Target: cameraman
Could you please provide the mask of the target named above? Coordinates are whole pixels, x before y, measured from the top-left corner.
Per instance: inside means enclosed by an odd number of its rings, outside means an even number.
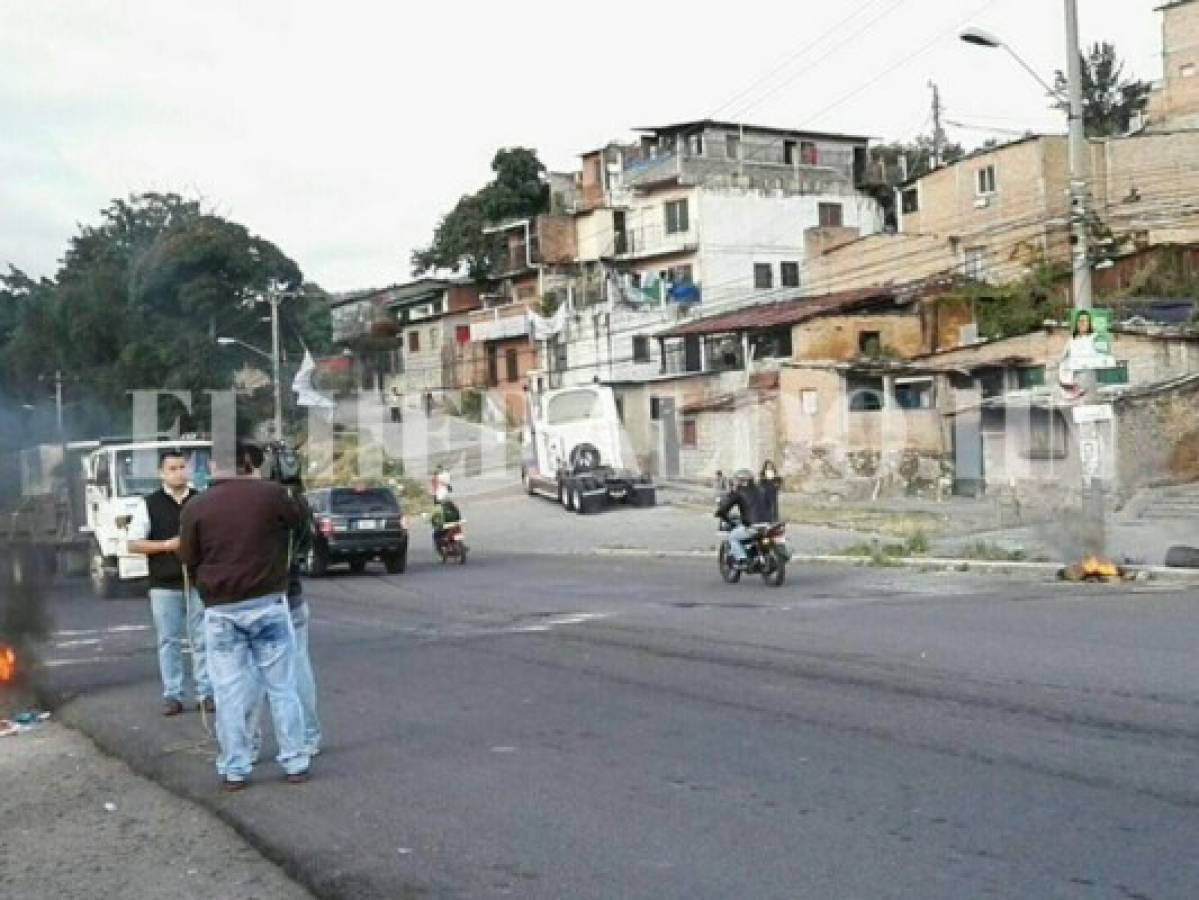
[[[310,759],[304,745],[304,720],[295,680],[295,637],[286,599],[289,577],[287,547],[291,531],[302,525],[303,510],[282,486],[259,479],[253,472],[262,465],[262,452],[256,447],[238,446],[236,469],[186,505],[181,516],[179,558],[192,572],[204,603],[209,672],[216,693],[216,725],[220,751],[216,764],[226,792],[244,789],[253,767],[253,748],[246,721],[260,680],[268,693],[279,753],[276,758],[290,784],[307,782]]]
[[[295,681],[303,713],[305,749],[310,757],[320,753],[321,730],[317,712],[315,680],[308,647],[309,608],[303,596],[303,584],[300,574],[300,562],[310,551],[313,539],[311,511],[304,497],[300,460],[296,452],[284,443],[269,445],[261,473],[262,477],[281,484],[301,507],[303,517],[300,525],[290,531],[288,553],[289,561],[287,599],[296,642],[295,667]],[[267,693],[264,685],[260,683],[250,710],[248,725],[252,738],[254,761],[258,759],[262,741],[262,719]]]

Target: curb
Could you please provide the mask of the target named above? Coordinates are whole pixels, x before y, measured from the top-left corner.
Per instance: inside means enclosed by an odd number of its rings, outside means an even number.
[[[1036,575],[1056,579],[1064,564],[1036,562],[1012,562],[950,558],[897,557],[888,559],[880,568],[892,567],[913,569],[919,572],[950,572],[1001,575]],[[577,551],[570,555],[585,556],[606,556],[620,558],[662,558],[687,559],[710,558],[716,550],[651,550],[631,548],[600,548],[589,551]],[[1199,569],[1193,570],[1170,568],[1162,566],[1126,566],[1124,570],[1138,580],[1150,580],[1199,586]],[[794,554],[789,561],[806,564],[869,567],[877,566],[870,557],[834,555],[808,555]]]

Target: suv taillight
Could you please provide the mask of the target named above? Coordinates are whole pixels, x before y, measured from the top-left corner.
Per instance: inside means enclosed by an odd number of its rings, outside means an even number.
[[[318,518],[317,523],[318,530],[322,535],[327,537],[333,534],[335,530],[333,520],[327,516],[322,516]]]

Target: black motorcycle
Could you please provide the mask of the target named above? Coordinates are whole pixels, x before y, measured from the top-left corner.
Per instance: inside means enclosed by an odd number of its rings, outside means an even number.
[[[752,526],[753,536],[742,542],[746,552],[745,562],[738,563],[732,555],[728,533],[732,529],[728,523],[721,522],[722,539],[718,552],[718,565],[721,576],[726,583],[737,583],[743,574],[760,574],[767,585],[780,587],[785,581],[786,564],[790,557],[786,542],[786,523],[761,524]]]

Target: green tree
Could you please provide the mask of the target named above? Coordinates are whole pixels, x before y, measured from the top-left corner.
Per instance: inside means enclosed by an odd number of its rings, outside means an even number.
[[[1119,57],[1113,43],[1101,42],[1092,45],[1089,52],[1081,55],[1082,69],[1082,93],[1086,134],[1091,138],[1127,134],[1133,116],[1146,107],[1152,87],[1150,83],[1124,77],[1124,63]],[[1059,70],[1056,75],[1058,88],[1064,91],[1067,87],[1067,77]]]
[[[215,346],[216,335],[229,335],[264,347],[270,343],[269,327],[261,321],[264,308],[253,299],[271,287],[297,294],[292,319],[306,342],[327,346],[327,325],[320,325],[318,309],[327,317],[326,301],[318,288],[304,289],[300,268],[271,242],[249,233],[242,225],[205,212],[197,203],[172,194],[147,193],[111,202],[96,225],[84,226],[71,240],[54,280],[36,283],[14,271],[3,282],[0,298],[11,314],[0,313],[0,391],[26,399],[40,395],[39,376],[59,368],[71,378],[71,420],[79,434],[109,433],[130,426],[130,390],[159,388],[191,391],[197,398],[201,422],[206,418],[203,391],[228,388],[233,371],[248,361],[243,354]],[[296,328],[285,329],[284,341],[297,347]]]
[[[487,225],[511,219],[537,215],[548,210],[549,189],[545,179],[545,167],[538,159],[535,150],[517,147],[498,150],[491,163],[493,179],[476,193],[462,196],[451,211],[442,217],[435,229],[431,245],[414,251],[411,257],[412,274],[417,277],[437,270],[457,272],[464,270],[473,278],[484,278],[489,274],[499,249],[499,241],[483,232]]]

